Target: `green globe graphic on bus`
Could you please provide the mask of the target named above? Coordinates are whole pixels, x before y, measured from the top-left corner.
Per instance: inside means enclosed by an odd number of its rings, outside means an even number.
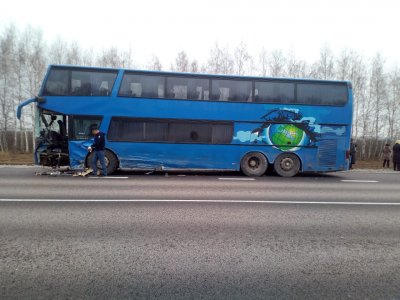
[[[307,137],[305,132],[294,125],[290,124],[274,124],[269,127],[268,132],[269,137],[272,144],[277,148],[283,151],[287,151],[296,150],[297,147],[303,145]]]

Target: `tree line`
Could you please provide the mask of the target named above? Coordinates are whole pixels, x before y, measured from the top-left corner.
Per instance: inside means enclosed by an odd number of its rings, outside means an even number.
[[[246,44],[242,42],[232,49],[216,43],[212,46],[205,61],[200,61],[195,58],[190,58],[184,50],[180,51],[173,62],[164,65],[155,53],[147,62],[136,61],[132,50],[120,49],[113,47],[97,50],[83,48],[76,42],[69,42],[59,37],[49,41],[44,39],[42,31],[28,26],[23,30],[19,30],[12,24],[0,30],[0,151],[32,151],[33,107],[25,110],[23,117],[20,121],[16,119],[16,106],[24,100],[36,96],[48,64],[65,64],[104,67],[125,68],[200,73],[320,79],[329,80],[347,80],[352,82],[354,98],[353,135],[359,145],[359,153],[363,159],[377,158],[384,143],[390,143],[400,138],[400,66],[389,65],[382,52],[378,52],[372,57],[365,57],[355,50],[345,48],[336,54],[326,45],[321,47],[319,55],[313,62],[297,57],[294,51],[261,47],[257,53],[251,53]]]

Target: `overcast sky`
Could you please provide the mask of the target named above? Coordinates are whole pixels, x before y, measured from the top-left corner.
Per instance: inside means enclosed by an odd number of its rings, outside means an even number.
[[[3,0],[0,7],[0,31],[3,26],[13,23],[22,29],[28,24],[42,29],[47,41],[59,36],[68,41],[76,41],[84,48],[92,47],[95,51],[107,47],[113,46],[123,49],[131,47],[135,61],[144,64],[155,53],[165,65],[173,61],[178,51],[185,50],[191,58],[196,58],[203,62],[207,57],[210,50],[216,42],[233,50],[236,45],[242,41],[246,43],[250,52],[254,55],[258,54],[261,48],[291,50],[299,57],[311,61],[318,59],[319,51],[322,46],[328,44],[336,54],[345,47],[355,49],[368,58],[378,50],[382,52],[389,63],[400,63],[400,0],[394,0],[265,0],[200,0],[196,1],[184,0],[147,0],[137,1],[107,0],[70,0],[66,1],[36,0]]]

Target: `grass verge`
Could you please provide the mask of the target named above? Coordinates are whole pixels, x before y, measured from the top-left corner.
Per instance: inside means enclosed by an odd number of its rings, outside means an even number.
[[[0,164],[15,165],[30,165],[34,163],[33,153],[18,153],[4,152],[0,152]]]

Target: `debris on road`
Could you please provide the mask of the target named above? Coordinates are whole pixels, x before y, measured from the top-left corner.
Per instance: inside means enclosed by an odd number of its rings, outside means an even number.
[[[57,168],[47,169],[47,170],[43,168],[44,171],[39,171],[35,172],[36,177],[37,176],[71,176],[75,177],[79,176],[84,177],[92,173],[94,169],[89,168],[85,168],[85,169],[80,171],[72,170],[68,167],[66,168]]]
[[[80,176],[84,177],[92,173],[93,171],[93,169],[89,168],[85,168],[85,170],[80,172],[78,172],[72,175],[75,176]]]

